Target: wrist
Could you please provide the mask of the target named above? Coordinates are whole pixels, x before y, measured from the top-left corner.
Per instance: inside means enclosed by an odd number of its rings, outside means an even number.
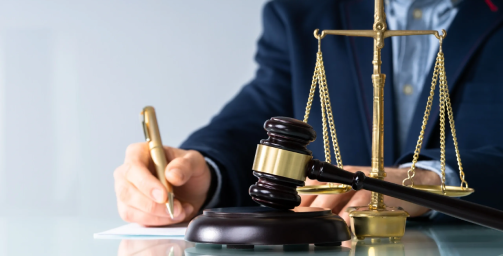
[[[208,206],[212,206],[216,203],[212,202],[215,201],[215,194],[218,188],[219,179],[218,178],[216,168],[218,168],[212,160],[205,157],[206,165],[209,171],[210,175],[210,183],[204,202],[198,210],[197,208],[197,212],[201,212]]]

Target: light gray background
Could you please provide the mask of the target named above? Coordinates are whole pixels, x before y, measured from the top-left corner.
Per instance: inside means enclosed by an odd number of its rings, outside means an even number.
[[[1,0],[0,5],[0,217],[4,218],[0,225],[8,225],[8,219],[27,218],[50,216],[119,219],[113,187],[113,171],[123,160],[125,148],[128,144],[144,140],[139,121],[139,114],[143,106],[152,105],[157,108],[164,144],[178,146],[189,134],[206,123],[248,81],[253,77],[256,66],[253,60],[257,40],[261,31],[261,10],[265,0],[156,0],[96,0],[74,1]]]

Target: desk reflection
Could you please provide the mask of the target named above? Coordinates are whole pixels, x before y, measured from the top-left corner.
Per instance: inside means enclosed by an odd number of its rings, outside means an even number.
[[[344,242],[343,246],[350,244],[351,250],[350,256],[362,256],[366,255],[373,256],[383,256],[390,255],[395,256],[408,255],[406,256],[423,255],[434,256],[441,255],[436,242],[424,232],[413,230],[409,230],[401,241],[392,241],[388,239],[366,239],[362,241],[354,240]]]
[[[390,241],[386,239],[367,239],[362,241],[352,240],[343,242],[341,246],[336,247],[296,246],[257,246],[253,249],[245,250],[229,249],[225,246],[215,245],[198,245],[180,240],[123,240],[119,247],[118,256],[128,255],[194,256],[227,255],[254,255],[269,256],[292,255],[312,255],[321,256],[325,255],[338,256],[357,256],[361,255],[382,256],[400,256],[405,255],[409,256],[422,255],[434,256],[441,255],[499,255],[503,253],[503,233],[481,227],[466,225],[441,227],[443,226],[424,227],[418,226],[408,229],[401,241]]]
[[[146,255],[179,256],[184,255],[184,251],[186,248],[193,247],[195,244],[181,240],[176,240],[162,239],[160,240],[122,240],[119,246],[118,252],[118,256],[127,256],[132,255],[139,256]]]

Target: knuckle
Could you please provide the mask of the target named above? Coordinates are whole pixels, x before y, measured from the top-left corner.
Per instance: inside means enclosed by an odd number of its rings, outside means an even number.
[[[124,165],[123,163],[123,169],[122,167],[123,171],[122,171],[124,174],[125,178],[129,180],[131,178],[132,174],[131,174],[135,169],[133,165],[134,164],[129,163],[125,163]]]
[[[179,158],[179,163],[180,165],[189,167],[190,165],[191,164],[189,159],[187,158]]]
[[[140,191],[142,191],[151,187],[151,185],[148,179],[144,176],[139,176],[134,182]]]
[[[131,197],[131,193],[128,187],[126,186],[121,186],[118,190],[117,196],[121,202],[127,202],[129,201]]]
[[[198,151],[194,150],[189,150],[187,154],[187,157],[190,159],[192,159],[196,161],[204,160],[204,158],[202,154]]]
[[[151,201],[147,201],[145,202],[144,202],[143,206],[143,210],[146,212],[150,213],[154,213],[157,207],[156,203],[155,203]]]

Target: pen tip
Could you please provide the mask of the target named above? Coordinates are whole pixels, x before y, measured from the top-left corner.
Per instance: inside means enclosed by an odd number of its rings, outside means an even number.
[[[172,219],[174,218],[174,206],[173,199],[174,201],[173,193],[168,193],[168,202],[166,204],[169,214]]]

